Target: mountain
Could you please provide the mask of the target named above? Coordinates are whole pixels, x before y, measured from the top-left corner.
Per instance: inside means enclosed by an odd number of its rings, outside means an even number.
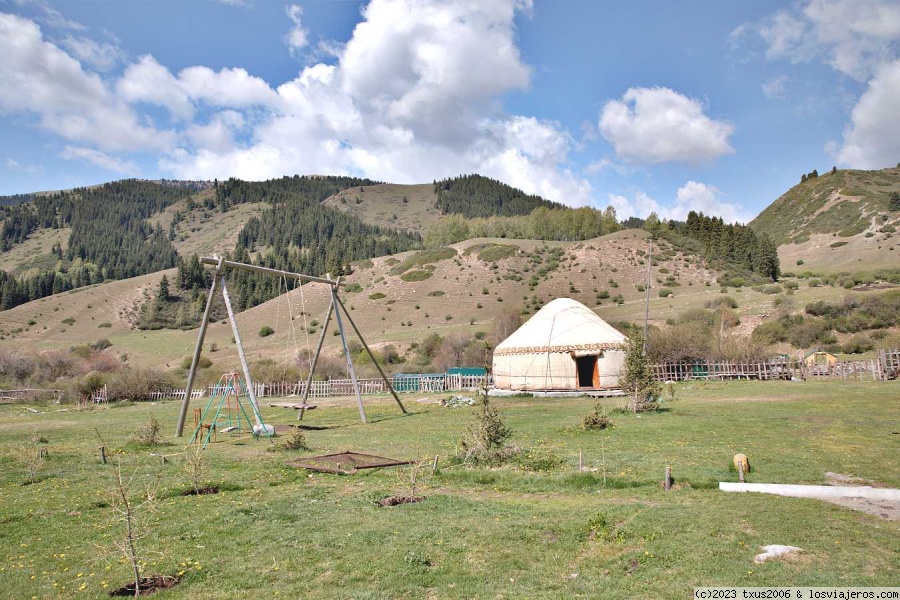
[[[891,193],[900,193],[900,167],[874,171],[838,170],[821,174],[814,172],[803,175],[803,181],[786,192],[758,215],[749,225],[759,233],[765,233],[778,247],[783,270],[832,272],[873,270],[900,267],[900,247],[895,233],[900,226],[900,210],[891,209]]]

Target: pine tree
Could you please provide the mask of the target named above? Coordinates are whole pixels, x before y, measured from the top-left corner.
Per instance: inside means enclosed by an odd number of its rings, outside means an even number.
[[[627,342],[625,362],[625,373],[621,386],[629,397],[629,407],[634,413],[650,410],[655,410],[657,406],[657,398],[661,392],[660,386],[653,378],[648,358],[644,350],[644,341],[642,333],[636,329]]]
[[[167,276],[163,275],[160,281],[157,292],[156,299],[157,303],[159,304],[170,301],[170,291],[169,282]]]
[[[895,191],[890,193],[889,198],[889,202],[888,206],[890,211],[900,211],[900,193]]]

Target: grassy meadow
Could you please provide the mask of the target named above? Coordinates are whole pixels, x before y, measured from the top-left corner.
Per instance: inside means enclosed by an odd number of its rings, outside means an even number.
[[[150,484],[159,498],[138,543],[146,574],[178,575],[182,582],[157,597],[230,598],[250,593],[257,597],[409,598],[538,598],[609,597],[684,598],[695,585],[781,586],[785,585],[854,586],[893,585],[900,565],[900,523],[814,500],[718,492],[717,481],[737,479],[729,464],[734,453],[746,452],[753,468],[749,481],[780,483],[826,483],[826,472],[843,473],[900,488],[899,437],[893,434],[900,419],[899,382],[855,384],[832,382],[695,382],[678,385],[675,399],[654,415],[611,414],[613,429],[589,432],[579,426],[593,399],[495,399],[526,458],[502,468],[469,468],[449,462],[476,409],[440,407],[438,395],[402,395],[411,414],[402,416],[390,397],[366,398],[369,425],[360,424],[353,399],[326,400],[304,420],[309,451],[270,451],[270,442],[223,435],[204,454],[210,460],[209,481],[223,490],[215,495],[181,496],[190,486],[184,469],[183,439],[172,438],[179,403],[120,405],[76,412],[72,407],[0,405],[0,598],[100,597],[128,582],[129,568],[110,548],[120,532],[107,501],[115,467],[99,463],[97,429],[126,474],[133,475],[132,498]],[[419,480],[424,502],[381,508],[374,501],[395,494],[409,494],[407,467],[366,471],[350,476],[308,474],[285,465],[296,457],[350,450],[403,459],[441,457],[439,472]],[[33,485],[12,454],[35,436],[45,437],[48,456]],[[152,414],[163,424],[164,445],[149,448],[132,442],[132,435]],[[804,552],[786,560],[755,565],[752,558],[765,544],[796,544]],[[293,411],[262,406],[268,423],[294,423]],[[666,465],[672,466],[676,488],[666,493],[659,485]],[[621,400],[608,398],[601,403],[612,412]],[[578,472],[578,452],[583,452],[586,471]],[[171,455],[166,465],[150,453]]]

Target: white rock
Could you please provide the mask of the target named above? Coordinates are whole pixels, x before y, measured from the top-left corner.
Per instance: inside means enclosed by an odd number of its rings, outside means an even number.
[[[764,545],[760,548],[766,552],[764,552],[755,556],[754,562],[758,564],[766,561],[772,559],[795,552],[801,551],[801,548],[787,545]]]

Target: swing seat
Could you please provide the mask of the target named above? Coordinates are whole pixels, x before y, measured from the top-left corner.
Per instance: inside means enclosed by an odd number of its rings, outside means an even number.
[[[302,410],[312,410],[318,407],[314,404],[307,404],[287,402],[273,402],[268,404],[269,407],[277,407],[289,409]]]

